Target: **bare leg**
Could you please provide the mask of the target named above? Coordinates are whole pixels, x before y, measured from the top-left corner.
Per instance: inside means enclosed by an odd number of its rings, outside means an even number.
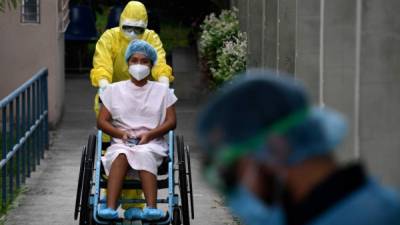
[[[143,192],[144,193],[147,204],[148,207],[152,208],[156,208],[157,206],[156,202],[157,194],[157,180],[155,175],[147,171],[141,170],[140,169],[139,174],[141,180]]]
[[[125,154],[119,154],[115,160],[113,161],[108,179],[107,186],[107,207],[109,208],[116,209],[117,207],[117,201],[120,195],[122,187],[123,181],[126,175],[129,168],[129,164],[128,162]]]

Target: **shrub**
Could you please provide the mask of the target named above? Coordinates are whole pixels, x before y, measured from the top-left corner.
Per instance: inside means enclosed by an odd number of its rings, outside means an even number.
[[[223,47],[217,56],[217,66],[210,68],[213,78],[214,82],[217,86],[232,79],[235,74],[242,72],[246,69],[247,45],[247,38],[245,33],[239,31],[238,36],[233,38],[235,39],[224,42]]]
[[[213,13],[206,17],[206,18],[201,26],[202,31],[199,42],[199,49],[200,57],[205,60],[211,74],[212,83],[211,84],[213,87],[218,86],[223,83],[230,80],[236,73],[243,71],[246,67],[246,63],[247,41],[246,34],[239,31],[239,23],[237,15],[238,10],[234,8],[231,10],[223,10],[219,16],[217,16]]]
[[[213,13],[206,17],[202,25],[201,24],[202,33],[200,39],[200,55],[208,60],[211,66],[216,65],[217,52],[223,45],[225,41],[231,40],[236,37],[239,30],[239,23],[237,18],[236,9],[231,10],[223,10],[218,17]]]

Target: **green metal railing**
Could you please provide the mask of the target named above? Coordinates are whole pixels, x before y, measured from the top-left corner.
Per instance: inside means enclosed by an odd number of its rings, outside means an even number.
[[[21,184],[25,182],[25,177],[30,177],[31,171],[35,171],[36,167],[44,156],[44,150],[48,148],[49,143],[48,130],[48,92],[47,79],[48,73],[47,69],[43,68],[30,79],[7,96],[0,101],[1,117],[1,159],[0,163],[1,177],[1,207],[2,211],[6,209],[8,204],[15,198],[15,191],[19,189]]]

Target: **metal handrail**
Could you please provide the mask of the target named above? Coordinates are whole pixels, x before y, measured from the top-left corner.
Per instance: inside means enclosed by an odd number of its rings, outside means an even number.
[[[48,86],[47,82],[48,70],[44,68],[38,71],[33,77],[20,86],[7,96],[0,101],[1,119],[1,141],[2,143],[0,147],[1,153],[0,167],[1,173],[1,193],[2,199],[1,206],[3,210],[6,209],[8,203],[14,198],[15,192],[25,180],[25,177],[30,177],[30,173],[36,169],[36,165],[40,164],[40,159],[44,157],[44,150],[48,148],[49,143],[48,132]]]

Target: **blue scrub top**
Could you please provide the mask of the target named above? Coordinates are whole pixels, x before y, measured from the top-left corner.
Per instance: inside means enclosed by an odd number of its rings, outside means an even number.
[[[392,190],[381,186],[371,179],[369,179],[365,186],[350,195],[312,221],[309,225],[400,225],[400,198],[398,194]]]

